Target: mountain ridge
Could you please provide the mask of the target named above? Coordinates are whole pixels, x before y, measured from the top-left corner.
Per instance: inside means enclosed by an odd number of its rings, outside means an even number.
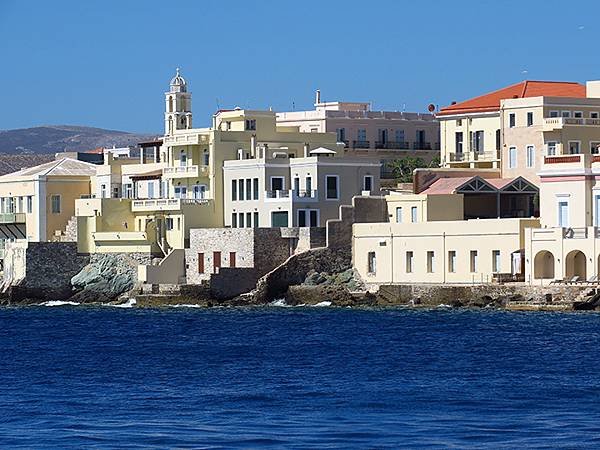
[[[60,124],[62,125],[42,125],[34,127],[4,130],[0,130],[0,153],[11,154],[46,154],[67,151],[84,151],[102,147],[122,147],[136,145],[138,142],[155,139],[159,133],[135,133],[124,131],[85,126]]]

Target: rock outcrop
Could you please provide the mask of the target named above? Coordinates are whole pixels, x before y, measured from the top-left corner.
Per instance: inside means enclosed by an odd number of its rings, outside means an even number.
[[[133,289],[137,281],[137,261],[124,254],[98,254],[93,257],[91,262],[86,266],[76,275],[71,279],[71,283],[74,293],[70,300],[76,302],[82,303],[97,302],[108,302],[116,300],[120,295]]]

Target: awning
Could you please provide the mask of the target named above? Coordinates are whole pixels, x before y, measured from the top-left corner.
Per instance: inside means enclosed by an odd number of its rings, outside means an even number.
[[[162,171],[163,170],[159,169],[157,170],[151,171],[134,175],[130,175],[130,179],[135,182],[135,181],[152,180],[161,179],[162,175]]]

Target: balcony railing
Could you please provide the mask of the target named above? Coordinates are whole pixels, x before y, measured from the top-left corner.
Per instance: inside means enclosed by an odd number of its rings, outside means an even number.
[[[167,167],[163,169],[163,175],[167,178],[194,178],[199,176],[203,176],[207,174],[207,166],[190,165],[192,166],[179,166]]]
[[[551,131],[556,129],[560,129],[566,126],[600,126],[600,119],[590,118],[575,118],[555,117],[550,118],[543,118],[543,131]]]
[[[564,155],[544,156],[544,164],[552,164],[575,163],[580,163],[582,155],[580,154],[574,154],[570,155]]]
[[[344,144],[344,148],[349,148],[349,140],[342,140],[341,142],[345,143]]]
[[[588,235],[588,229],[585,227],[578,227],[576,228],[563,228],[562,230],[563,238],[568,239],[587,239]]]
[[[169,199],[154,199],[136,200],[132,201],[132,212],[149,211],[159,211],[163,210],[168,211],[176,211],[181,210],[182,205],[201,205],[209,203],[210,199],[201,199],[179,198],[173,198]]]
[[[401,142],[381,141],[376,141],[375,144],[375,148],[380,149],[409,149],[410,145],[409,142]]]
[[[413,143],[413,149],[416,150],[432,150],[432,146],[430,142],[420,142],[418,141]]]
[[[353,143],[353,148],[366,149],[370,148],[370,141],[364,141],[354,140]]]
[[[450,162],[463,162],[486,161],[495,161],[499,159],[498,151],[492,151],[490,152],[468,152],[450,153]]]
[[[265,198],[270,199],[286,199],[290,197],[290,191],[288,190],[269,190],[265,192]]]
[[[96,241],[147,241],[148,237],[146,232],[130,231],[125,232],[92,232],[92,238]]]
[[[292,190],[294,198],[299,199],[314,199],[318,197],[318,195],[317,190]]]
[[[4,224],[25,223],[26,221],[26,217],[25,213],[1,213],[0,216],[0,224]]]

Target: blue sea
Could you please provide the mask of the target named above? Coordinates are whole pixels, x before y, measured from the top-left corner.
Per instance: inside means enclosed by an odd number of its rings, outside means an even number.
[[[523,313],[499,311],[451,310],[292,308],[214,309],[174,308],[149,309],[63,306],[0,309],[0,446],[4,448],[412,448],[579,448],[600,446],[600,315],[591,313]]]

